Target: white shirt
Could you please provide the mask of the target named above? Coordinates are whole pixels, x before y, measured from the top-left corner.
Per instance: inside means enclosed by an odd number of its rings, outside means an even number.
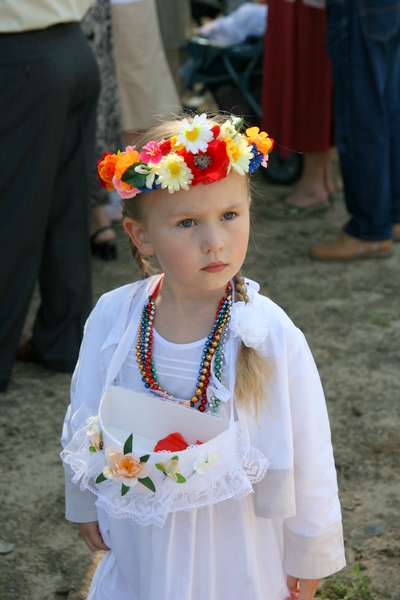
[[[78,22],[82,20],[87,11],[94,2],[93,0],[1,0],[0,7],[0,32],[7,33],[29,31],[42,29],[62,23]]]
[[[241,500],[229,500],[206,508],[171,514],[162,529],[153,526],[141,527],[129,519],[111,519],[101,510],[96,511],[94,495],[70,483],[70,474],[66,468],[67,518],[75,522],[99,521],[105,542],[113,549],[104,558],[94,578],[89,598],[96,600],[117,597],[121,600],[216,600],[248,598],[252,600],[284,600],[287,595],[285,573],[304,578],[322,578],[345,566],[340,509],[325,400],[317,371],[304,337],[283,311],[267,298],[260,297],[260,316],[268,325],[268,335],[259,350],[268,357],[274,375],[268,393],[271,410],[264,408],[257,420],[237,406],[239,419],[247,422],[252,444],[271,461],[266,477],[255,486],[255,495]],[[101,298],[88,320],[80,356],[72,382],[70,407],[67,412],[62,443],[66,445],[71,417],[82,407],[92,412],[97,410],[103,391],[107,366],[125,330],[134,306],[145,304],[152,279],[119,288]],[[141,376],[131,353],[120,373],[118,383],[142,392]],[[180,351],[182,347],[158,339],[157,359],[164,357],[164,371],[173,350]],[[190,349],[197,353],[196,343]],[[187,347],[187,359],[191,358]]]

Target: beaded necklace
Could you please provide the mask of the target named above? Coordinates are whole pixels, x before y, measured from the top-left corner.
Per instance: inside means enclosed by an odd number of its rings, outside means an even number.
[[[232,286],[228,283],[224,295],[219,304],[214,323],[203,350],[200,367],[194,394],[190,399],[185,399],[184,404],[191,407],[196,407],[201,412],[206,411],[207,401],[207,390],[209,382],[211,363],[212,358],[215,353],[215,375],[221,382],[224,351],[232,302]],[[138,334],[136,349],[136,359],[142,375],[142,380],[145,387],[171,399],[175,397],[160,386],[158,379],[152,351],[153,341],[153,323],[155,311],[155,297],[161,282],[160,281],[144,306],[142,311]],[[220,402],[214,395],[209,402],[210,412],[218,412]]]

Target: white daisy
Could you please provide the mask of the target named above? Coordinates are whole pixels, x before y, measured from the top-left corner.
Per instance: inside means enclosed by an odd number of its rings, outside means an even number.
[[[178,131],[177,142],[183,144],[187,150],[196,155],[199,151],[206,152],[208,144],[213,139],[212,124],[207,120],[207,116],[204,112],[202,115],[196,115],[190,124],[187,119],[182,119],[182,124]]]
[[[193,174],[182,157],[176,154],[171,154],[163,157],[163,158],[157,166],[157,183],[160,184],[163,189],[168,188],[169,193],[173,193],[180,190],[181,188],[187,191],[193,178]]]
[[[240,134],[236,134],[234,138],[225,140],[227,143],[227,150],[229,157],[231,166],[241,175],[243,175],[249,171],[249,163],[253,156],[253,150],[251,145],[250,147]]]

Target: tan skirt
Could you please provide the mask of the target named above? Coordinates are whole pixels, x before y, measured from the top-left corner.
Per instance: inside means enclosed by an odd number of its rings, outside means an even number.
[[[114,50],[124,132],[137,131],[144,129],[156,123],[160,117],[165,118],[180,109],[180,101],[165,55],[160,33],[155,0],[140,0],[142,1],[119,4],[112,4],[112,15],[114,39]]]

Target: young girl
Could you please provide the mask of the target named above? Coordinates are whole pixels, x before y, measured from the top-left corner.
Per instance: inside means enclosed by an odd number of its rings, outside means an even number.
[[[265,166],[273,141],[256,127],[241,132],[242,121],[234,118],[219,122],[204,115],[163,124],[149,132],[139,150],[129,147],[122,153],[105,155],[98,163],[101,184],[118,189],[124,200],[124,224],[135,257],[147,277],[149,257],[157,257],[161,273],[107,293],[99,300],[87,323],[79,360],[73,377],[71,399],[63,430],[67,519],[76,522],[90,550],[107,550],[94,576],[88,598],[101,600],[284,600],[290,596],[305,600],[313,598],[319,579],[340,570],[345,564],[340,509],[327,413],[319,376],[304,337],[280,308],[258,293],[259,286],[240,275],[249,239],[249,175],[261,164]]]

